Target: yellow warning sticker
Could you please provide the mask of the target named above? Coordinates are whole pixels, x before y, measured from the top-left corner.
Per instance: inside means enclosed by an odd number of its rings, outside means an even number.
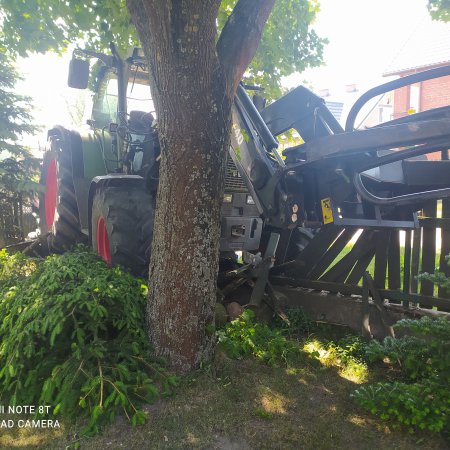
[[[324,224],[333,223],[334,220],[331,205],[331,199],[329,198],[325,198],[321,200],[322,213],[323,217],[323,222]]]

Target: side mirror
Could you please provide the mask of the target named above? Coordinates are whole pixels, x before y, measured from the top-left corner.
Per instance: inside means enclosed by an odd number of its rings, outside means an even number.
[[[88,85],[89,73],[89,61],[78,59],[72,58],[69,65],[68,86],[72,88],[81,89],[86,89]]]

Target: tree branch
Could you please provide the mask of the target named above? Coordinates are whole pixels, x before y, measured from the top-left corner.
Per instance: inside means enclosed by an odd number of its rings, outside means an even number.
[[[227,87],[232,90],[232,94],[234,94],[239,82],[252,59],[259,45],[265,24],[274,6],[275,0],[260,0],[257,2],[254,0],[239,0],[234,8],[223,29],[217,44],[217,50],[219,58],[227,79]]]

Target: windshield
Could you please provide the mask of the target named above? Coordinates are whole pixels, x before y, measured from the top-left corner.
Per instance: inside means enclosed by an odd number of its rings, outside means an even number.
[[[140,84],[143,82],[140,80],[136,80],[130,79],[127,88],[127,109],[128,113],[135,110],[153,114],[155,117],[155,110],[151,94],[149,84]]]
[[[95,123],[98,128],[109,126],[109,124],[118,122],[117,116],[118,98],[118,84],[116,75],[110,70],[105,76],[100,84],[99,90],[95,96],[94,101],[92,117]],[[146,78],[148,75],[146,72],[133,70],[130,74],[127,87],[127,110],[128,114],[132,111],[138,111],[146,113],[151,113],[155,118],[155,110],[150,90],[149,84]]]

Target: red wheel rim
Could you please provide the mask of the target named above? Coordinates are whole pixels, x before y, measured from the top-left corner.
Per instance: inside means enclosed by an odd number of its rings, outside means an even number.
[[[52,159],[50,162],[47,170],[46,179],[46,190],[44,199],[45,211],[45,216],[47,227],[50,228],[53,226],[55,214],[56,207],[57,193],[57,171],[56,160]]]
[[[110,247],[108,234],[105,221],[103,217],[99,217],[97,224],[97,253],[106,263],[110,265],[112,260],[111,259]]]

